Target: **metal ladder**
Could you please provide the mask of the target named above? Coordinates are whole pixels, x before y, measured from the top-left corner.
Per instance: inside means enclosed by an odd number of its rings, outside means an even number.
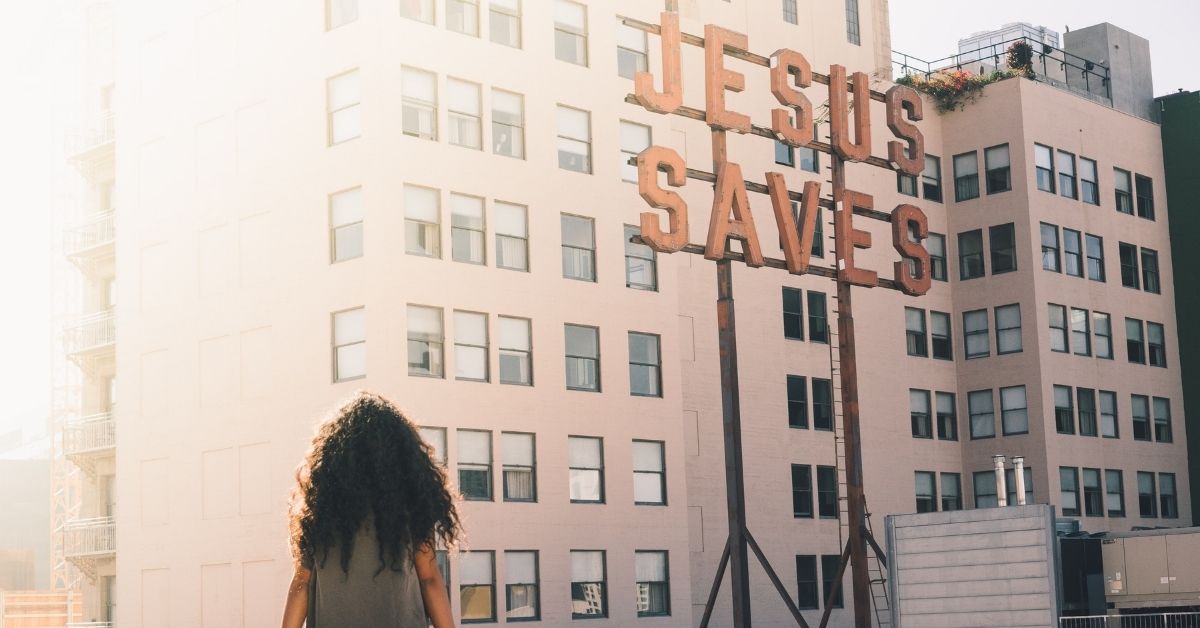
[[[887,569],[881,563],[875,551],[867,551],[867,561],[870,577],[872,604],[875,613],[876,625],[880,627],[891,627],[890,601],[888,586]],[[874,538],[874,533],[871,527],[870,511],[866,512],[867,529]]]

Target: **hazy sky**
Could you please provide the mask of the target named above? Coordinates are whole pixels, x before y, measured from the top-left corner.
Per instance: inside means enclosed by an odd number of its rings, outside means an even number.
[[[1067,27],[1078,29],[1104,22],[1108,22],[1150,40],[1155,95],[1163,95],[1183,88],[1190,91],[1200,89],[1200,52],[1197,48],[1197,36],[1200,29],[1200,0],[1010,0],[981,2],[958,0],[890,0],[893,49],[927,60],[939,59],[957,53],[957,40],[976,31],[992,30],[1008,22],[1027,22],[1063,33]]]

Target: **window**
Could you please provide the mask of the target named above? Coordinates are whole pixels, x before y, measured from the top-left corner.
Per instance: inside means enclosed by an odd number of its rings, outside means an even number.
[[[986,471],[973,473],[973,486],[974,492],[975,508],[998,507],[997,489],[995,475],[994,471]]]
[[[590,112],[559,105],[557,109],[558,153],[558,162],[561,169],[590,174],[592,172],[591,155]],[[559,0],[560,4],[566,0]]]
[[[1143,336],[1143,321],[1136,319],[1126,318],[1127,352],[1129,362],[1144,364],[1146,363],[1146,354]]]
[[[407,305],[407,318],[408,374],[418,376],[443,377],[443,347],[444,343],[443,326],[443,313],[441,308]]]
[[[819,154],[815,149],[805,146],[799,148],[799,166],[801,170],[815,173],[819,172]],[[814,137],[817,137],[816,125],[814,125]],[[818,209],[818,224],[820,220],[820,212]]]
[[[1080,516],[1078,469],[1070,467],[1060,467],[1060,490],[1062,514],[1065,516]]]
[[[825,237],[823,215],[823,208],[818,206],[814,223],[813,237],[811,255],[819,258],[824,257],[825,253],[824,241]],[[794,201],[792,203],[793,216],[796,224],[800,224],[798,203]]]
[[[796,555],[798,593],[797,602],[797,608],[810,610],[819,608],[818,587],[818,577],[815,555]]]
[[[516,48],[522,48],[521,7],[521,0],[489,0],[489,16],[490,36],[491,42]]]
[[[365,308],[360,307],[332,314],[333,358],[333,373],[335,382],[344,381],[366,377],[366,341]]]
[[[994,311],[996,328],[997,355],[1021,352],[1023,348],[1021,329],[1021,315],[1019,303],[996,307]]]
[[[443,466],[447,465],[447,448],[446,441],[447,437],[445,428],[423,426],[418,428],[421,438],[431,449],[431,458],[434,462]]]
[[[402,71],[402,130],[405,135],[431,140],[437,140],[437,95],[436,78],[433,73],[406,67]]]
[[[668,554],[664,551],[635,551],[635,579],[637,587],[637,617],[670,616],[670,592],[668,572]]]
[[[1159,294],[1160,290],[1157,252],[1151,249],[1143,248],[1141,249],[1142,279],[1143,290],[1150,293]]]
[[[458,430],[458,473],[459,489],[465,499],[492,501],[492,433],[487,431]]]
[[[930,391],[910,389],[910,415],[913,438],[933,438],[932,429],[932,421],[930,411]]]
[[[1089,320],[1089,314],[1087,310],[1075,308],[1071,308],[1071,346],[1072,352],[1076,355],[1087,356],[1091,356]]]
[[[358,0],[326,0],[326,30],[332,30],[339,27],[353,22],[358,19]]]
[[[1081,235],[1079,231],[1063,228],[1064,269],[1066,274],[1070,276],[1083,278],[1084,274],[1082,259],[1082,250]]]
[[[984,276],[985,272],[984,261],[982,230],[974,230],[958,234],[958,239],[960,275],[960,279],[967,280]]]
[[[817,497],[819,518],[838,518],[839,514],[837,476],[836,467],[817,466]]]
[[[992,194],[1011,190],[1011,180],[1009,148],[1007,144],[985,149],[986,185],[987,194]]]
[[[617,26],[617,63],[619,76],[633,80],[637,72],[648,70],[648,40],[646,32],[631,27],[619,22]]]
[[[1061,434],[1075,434],[1075,429],[1074,408],[1071,387],[1056,385],[1053,387],[1055,404],[1055,419],[1057,432]]]
[[[940,158],[927,154],[925,158],[925,168],[922,173],[922,189],[923,199],[942,202],[941,174],[940,167]]]
[[[1151,220],[1155,220],[1154,207],[1154,198],[1152,180],[1142,175],[1135,175],[1135,186],[1137,206],[1137,216]]]
[[[650,441],[634,440],[632,444],[634,499],[636,505],[666,505],[666,492],[664,443],[659,441]]]
[[[492,111],[492,133],[493,153],[520,159],[524,159],[524,115],[523,96],[516,93],[493,89],[491,101]]]
[[[925,244],[930,256],[930,275],[933,280],[943,281],[947,281],[948,272],[947,269],[945,235],[930,232]]]
[[[1122,286],[1136,289],[1140,289],[1139,279],[1138,256],[1137,246],[1125,243],[1119,243],[1119,252],[1121,268]]]
[[[1027,405],[1026,389],[1024,385],[1000,388],[1000,396],[1002,416],[1002,427],[1004,436],[1029,433],[1029,423]]]
[[[1017,262],[1014,223],[1001,225],[989,227],[989,240],[991,251],[992,274],[998,274],[1017,270]]]
[[[510,621],[536,620],[540,619],[539,555],[537,551],[506,551],[504,555],[505,567],[506,619]]]
[[[928,356],[928,347],[926,325],[925,310],[905,307],[907,353],[911,356],[924,357]]]
[[[808,309],[809,341],[829,344],[829,339],[827,322],[826,295],[820,292],[811,291],[807,292]]]
[[[958,440],[956,405],[956,398],[954,393],[939,392],[935,393],[937,417],[937,436],[939,440]]]
[[[930,311],[932,355],[935,359],[953,360],[950,314],[941,312]]]
[[[807,378],[802,376],[788,375],[786,382],[787,394],[788,424],[790,428],[808,429],[807,393]]]
[[[1051,193],[1055,193],[1054,180],[1053,159],[1052,148],[1035,143],[1034,149],[1035,155],[1035,165],[1037,189]]]
[[[916,508],[916,513],[937,512],[937,504],[936,477],[934,472],[915,471],[915,486]]]
[[[460,311],[454,311],[455,361],[456,379],[489,382],[489,353],[488,318],[486,314]]]
[[[460,609],[463,622],[492,622],[496,620],[494,551],[464,551],[459,558],[459,571],[461,605]]]
[[[1121,470],[1105,470],[1105,478],[1107,515],[1110,517],[1125,517],[1125,506],[1123,488],[1123,474]]]
[[[569,436],[568,441],[570,501],[574,503],[604,503],[604,472],[602,439],[598,438]]]
[[[1066,314],[1066,310],[1065,306],[1053,304],[1048,304],[1048,311],[1050,334],[1050,347],[1053,352],[1068,352],[1068,340]]]
[[[786,339],[804,340],[803,327],[803,308],[800,289],[785,287],[782,289],[784,333]]]
[[[1081,195],[1083,202],[1095,205],[1100,205],[1098,186],[1098,182],[1097,165],[1095,161],[1084,157],[1080,157]]]
[[[1080,387],[1076,389],[1076,394],[1079,429],[1080,436],[1097,436],[1096,398],[1094,389]]]
[[[486,264],[485,243],[486,236],[484,218],[484,198],[450,193],[452,259],[455,261],[476,264]]]
[[[1043,269],[1055,272],[1061,272],[1060,251],[1058,236],[1058,227],[1045,223],[1041,223],[1040,228],[1042,251]]]
[[[632,395],[637,396],[662,397],[661,370],[660,339],[658,335],[633,332],[629,332],[628,338],[630,390]]]
[[[796,0],[782,0],[782,7],[783,19],[790,24],[798,24],[798,13]]]
[[[1087,275],[1090,280],[1101,282],[1106,282],[1106,277],[1104,259],[1103,242],[1102,238],[1091,234],[1086,234],[1086,241],[1087,267]]]
[[[478,150],[482,148],[481,89],[478,84],[451,78],[447,78],[447,87],[449,139],[450,144]],[[455,3],[459,0],[448,0],[449,3]]]
[[[1161,517],[1166,518],[1179,518],[1176,492],[1175,473],[1158,473],[1159,484],[1160,510]]]
[[[793,147],[778,140],[774,141],[774,159],[776,164],[792,167],[795,167],[795,153]]]
[[[1073,154],[1058,150],[1059,192],[1062,196],[1074,199],[1077,199],[1077,184],[1075,168],[1075,157]]]
[[[954,156],[953,163],[955,182],[955,201],[959,202],[979,198],[978,153],[973,151]]]
[[[990,356],[990,345],[988,323],[988,310],[975,310],[963,313],[963,320],[965,355],[968,359]]]
[[[619,169],[623,181],[637,183],[638,179],[638,173],[637,166],[628,163],[630,158],[634,158],[652,144],[651,133],[651,127],[622,120],[620,124],[619,134],[621,151]]]
[[[941,473],[941,485],[942,491],[941,506],[941,510],[946,511],[957,511],[963,508],[961,484],[961,476],[957,473]]]
[[[434,0],[402,0],[400,3],[400,12],[402,16],[411,19],[430,24],[433,24],[435,20],[434,13]]]
[[[329,196],[331,262],[339,262],[363,256],[363,218],[364,214],[362,188],[358,187],[335,193]]]
[[[832,385],[829,379],[812,378],[813,416],[813,426],[815,430],[833,431],[832,401]]]
[[[1143,441],[1152,441],[1150,421],[1150,402],[1149,397],[1141,395],[1133,394],[1131,397],[1131,411],[1134,440]]]
[[[444,549],[437,549],[435,552],[435,562],[438,570],[444,581],[447,597],[448,599],[450,595],[450,564],[448,551]]]
[[[897,170],[897,191],[901,194],[914,197],[918,197],[917,182],[917,177],[913,175],[909,175]]]
[[[1082,468],[1084,514],[1087,516],[1104,516],[1104,507],[1103,494],[1101,482],[1101,473],[1099,469]]]
[[[566,384],[568,390],[600,392],[599,347],[599,331],[595,327],[565,324],[565,351]]]
[[[624,225],[625,244],[626,280],[627,287],[640,290],[657,291],[657,263],[656,252],[647,245],[630,242],[631,237],[641,234],[639,226]]]
[[[1158,514],[1157,505],[1158,507],[1157,491],[1154,473],[1138,471],[1137,474],[1139,501],[1139,515],[1144,518],[1157,518]]]
[[[406,252],[409,254],[440,258],[440,195],[437,190],[416,186],[404,185]]]
[[[1173,441],[1170,405],[1169,398],[1153,397],[1153,404],[1154,436],[1155,441],[1169,443]]]
[[[1119,438],[1119,429],[1116,392],[1106,391],[1099,391],[1100,431],[1102,437],[1109,438]]]
[[[605,551],[583,551],[571,550],[571,581],[572,619],[608,617],[605,557]]]
[[[584,5],[568,0],[556,0],[555,9],[555,55],[557,59],[578,65],[588,66],[587,38],[587,11]]]
[[[590,218],[561,213],[560,223],[561,227],[562,266],[564,278],[596,282],[595,252],[594,220]]]
[[[845,0],[847,32],[847,42],[856,45],[861,45],[859,17],[858,0]]]
[[[968,393],[968,405],[971,439],[995,437],[994,400],[992,390],[984,390],[972,391]]]
[[[525,206],[498,201],[494,202],[495,229],[496,267],[501,268],[528,272],[528,212]]]
[[[1093,345],[1095,356],[1099,358],[1109,359],[1113,358],[1112,332],[1111,327],[1111,319],[1109,314],[1100,312],[1092,312],[1092,324],[1094,341]]]
[[[531,324],[530,319],[500,316],[497,319],[499,338],[499,378],[501,384],[532,385]]]
[[[505,501],[528,502],[536,502],[535,447],[535,435],[528,433],[503,432],[501,438],[503,497]]]
[[[828,600],[833,590],[833,585],[837,581],[839,568],[841,565],[841,555],[821,555],[822,585],[823,599]],[[844,604],[844,586],[840,586],[834,596],[830,606],[834,608],[843,608]],[[858,0],[849,0],[856,2]]]
[[[812,518],[813,514],[811,466],[807,465],[791,464],[791,471],[793,512],[794,518]]]
[[[1132,215],[1134,214],[1132,195],[1132,186],[1131,173],[1125,170],[1114,168],[1114,179],[1115,201],[1117,211],[1121,213]]]
[[[327,111],[328,145],[334,145],[361,136],[362,125],[361,116],[361,90],[358,69],[327,79]]]

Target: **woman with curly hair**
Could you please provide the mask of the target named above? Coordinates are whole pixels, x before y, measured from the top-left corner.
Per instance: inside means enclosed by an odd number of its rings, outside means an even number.
[[[439,543],[451,548],[461,532],[454,497],[447,487],[445,471],[433,459],[413,424],[390,402],[375,394],[360,393],[322,424],[298,472],[290,512],[290,540],[296,567],[289,589],[282,628],[355,628],[427,628],[427,616],[435,628],[454,627],[446,586],[436,565],[434,547]]]

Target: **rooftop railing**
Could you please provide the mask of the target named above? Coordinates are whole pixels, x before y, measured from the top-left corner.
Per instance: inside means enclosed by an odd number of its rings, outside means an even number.
[[[1200,628],[1200,612],[1182,612],[1178,613],[1159,613],[1100,616],[1061,617],[1059,623],[1059,628]]]
[[[112,244],[115,240],[115,212],[110,210],[89,219],[64,232],[64,252],[71,257],[79,256],[107,245]]]
[[[64,536],[64,553],[69,558],[84,558],[95,557],[115,553],[115,520],[111,517],[98,517],[68,521],[63,528]]]
[[[963,70],[983,75],[999,70],[1010,69],[1007,62],[1008,49],[1014,44],[1020,42],[1028,44],[1032,50],[1031,64],[1032,78],[1045,83],[1083,95],[1111,106],[1111,70],[1106,66],[1044,43],[1023,38],[1015,38],[931,61],[927,61],[898,51],[893,51],[893,68],[896,76],[921,75],[927,78],[938,72],[948,70]]]

